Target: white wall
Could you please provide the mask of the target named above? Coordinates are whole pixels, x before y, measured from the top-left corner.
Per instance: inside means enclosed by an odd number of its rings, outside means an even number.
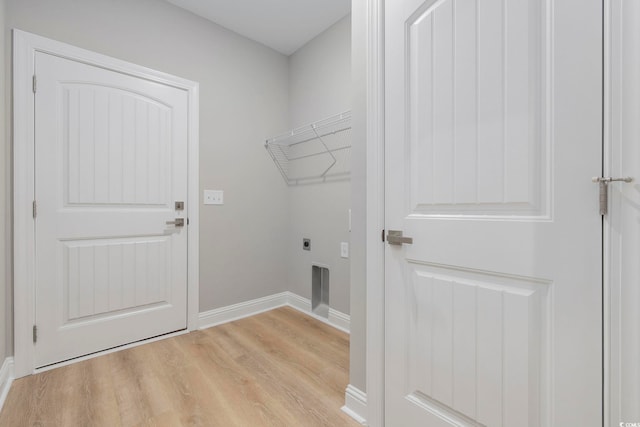
[[[286,239],[282,238],[287,232],[287,188],[261,143],[265,137],[288,127],[288,64],[287,57],[161,0],[7,0],[7,28],[17,28],[200,82],[200,188],[225,190],[225,206],[200,206],[201,229],[200,248],[200,310],[204,311],[284,291],[287,287]]]
[[[311,298],[311,263],[320,263],[328,266],[330,271],[330,307],[349,314],[349,303],[350,273],[349,260],[340,257],[340,242],[349,242],[348,213],[350,206],[350,181],[343,181],[294,186],[290,187],[289,213],[290,223],[288,250],[289,290],[303,297]],[[289,92],[290,126],[295,128],[351,109],[351,16],[346,16],[289,57]],[[302,239],[311,238],[311,251],[302,251]]]
[[[9,161],[10,149],[8,144],[1,143],[9,139],[9,132],[6,125],[6,115],[8,100],[5,96],[5,83],[0,79],[0,364],[9,353],[10,349],[7,343],[11,335],[10,330],[12,326],[11,317],[7,296],[10,291],[10,273],[8,267],[11,261],[8,257],[10,241],[9,226],[10,228],[9,201],[9,191],[11,165]],[[5,0],[0,0],[0,59],[2,63],[0,70],[5,70],[5,52],[10,51],[7,46],[8,41],[5,35]],[[3,75],[8,83],[6,71]]]

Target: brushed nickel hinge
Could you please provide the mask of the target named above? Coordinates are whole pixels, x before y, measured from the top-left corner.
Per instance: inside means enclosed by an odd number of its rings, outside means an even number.
[[[612,182],[620,182],[629,183],[633,181],[632,177],[615,178],[609,177],[599,177],[597,176],[592,178],[592,182],[599,184],[599,214],[603,216],[608,214],[608,184]]]
[[[34,94],[36,93],[37,89],[37,78],[35,74],[32,77],[32,89]]]
[[[32,213],[34,220],[37,216],[37,205],[35,199],[32,204]]]
[[[35,325],[33,325],[33,343],[35,344],[37,341],[37,326]]]

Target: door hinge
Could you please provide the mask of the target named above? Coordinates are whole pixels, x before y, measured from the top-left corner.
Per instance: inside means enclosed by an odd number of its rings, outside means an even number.
[[[385,229],[383,229],[381,233],[381,238],[382,242],[385,242]]]
[[[605,216],[608,212],[608,187],[609,183],[614,182],[620,182],[629,183],[633,181],[632,177],[613,178],[611,177],[593,177],[592,182],[599,184],[599,214]]]
[[[37,89],[37,78],[35,74],[32,77],[32,87],[33,93],[36,93]]]
[[[32,331],[33,337],[33,343],[35,344],[37,341],[37,326],[35,325],[33,325],[33,333]]]
[[[37,214],[37,205],[35,199],[32,204],[32,215],[34,219],[36,218]]]

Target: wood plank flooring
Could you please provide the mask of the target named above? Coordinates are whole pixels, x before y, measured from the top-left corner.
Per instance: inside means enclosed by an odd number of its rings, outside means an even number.
[[[291,308],[285,307],[223,325],[109,354],[14,381],[0,416],[0,426],[93,426],[168,426],[172,427],[189,426],[257,427],[262,426],[356,426],[360,425],[339,410],[344,403],[344,392],[348,383],[349,339],[347,335]]]

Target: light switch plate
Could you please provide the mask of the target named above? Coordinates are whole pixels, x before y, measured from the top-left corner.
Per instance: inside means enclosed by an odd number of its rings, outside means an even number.
[[[206,205],[224,205],[224,192],[221,190],[204,190],[204,199],[203,203]]]
[[[348,258],[349,256],[349,244],[346,242],[341,242],[341,257],[344,258]]]

